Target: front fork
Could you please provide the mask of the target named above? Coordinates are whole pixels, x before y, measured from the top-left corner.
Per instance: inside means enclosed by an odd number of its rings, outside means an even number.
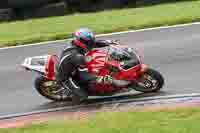
[[[140,86],[138,79],[147,71],[148,67],[146,64],[141,64],[141,68],[139,72],[137,72],[137,77],[132,80],[130,86],[136,85],[137,87],[138,83]]]
[[[141,64],[141,68],[140,73],[142,73],[142,74],[146,72],[148,68],[149,67],[145,64]]]

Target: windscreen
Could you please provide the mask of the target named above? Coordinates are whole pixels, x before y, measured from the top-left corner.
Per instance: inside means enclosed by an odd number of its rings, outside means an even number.
[[[109,52],[110,58],[115,60],[120,61],[121,67],[125,69],[128,69],[137,65],[140,63],[139,59],[135,52],[133,48],[125,47],[113,47],[113,46],[109,48]]]

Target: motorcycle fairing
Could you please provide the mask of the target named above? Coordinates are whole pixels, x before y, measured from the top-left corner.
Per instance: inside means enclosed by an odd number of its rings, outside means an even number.
[[[41,73],[45,73],[45,65],[48,59],[48,55],[43,55],[41,56],[37,56],[29,57],[25,58],[24,62],[21,64],[21,66],[28,70],[33,71],[35,71]]]
[[[35,71],[44,75],[47,79],[51,80],[55,80],[55,70],[56,72],[55,66],[58,62],[58,59],[56,55],[44,55],[42,56],[36,56],[25,58],[24,62],[20,65],[23,67],[28,70],[33,71]]]

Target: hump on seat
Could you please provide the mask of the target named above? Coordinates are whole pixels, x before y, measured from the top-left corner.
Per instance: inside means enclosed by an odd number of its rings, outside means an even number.
[[[58,57],[55,55],[49,55],[48,57],[47,64],[45,66],[45,77],[50,80],[55,80],[56,71],[58,62],[59,62]]]

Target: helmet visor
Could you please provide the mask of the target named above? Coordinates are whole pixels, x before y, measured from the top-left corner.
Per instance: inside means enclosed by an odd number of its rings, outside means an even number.
[[[85,44],[88,49],[92,49],[94,45],[95,42],[94,39],[90,40],[86,40],[81,38],[80,41],[84,44]]]

